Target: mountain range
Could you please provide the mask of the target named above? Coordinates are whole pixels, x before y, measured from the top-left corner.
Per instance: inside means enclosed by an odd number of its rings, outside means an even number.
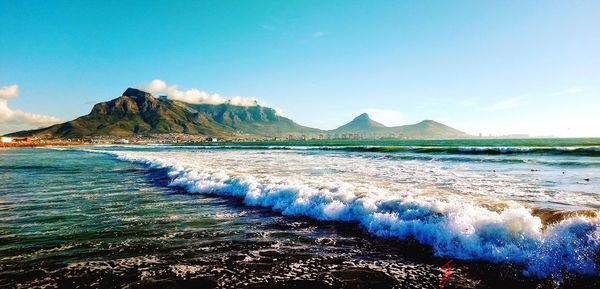
[[[300,125],[289,119],[278,114],[274,109],[258,105],[252,106],[238,106],[230,104],[192,104],[170,99],[164,96],[157,98],[146,92],[129,87],[121,96],[109,101],[96,104],[88,115],[82,116],[74,120],[44,128],[17,132],[7,135],[18,137],[24,136],[50,138],[76,138],[98,136],[116,136],[123,137],[141,134],[183,133],[231,138],[240,136],[249,137],[269,137],[293,135],[342,134],[359,134],[369,137],[387,136],[392,135],[416,138],[452,138],[469,137],[466,133],[431,120],[425,120],[416,124],[392,127],[388,127],[371,119],[367,114],[361,114],[350,122],[336,129],[327,131]]]
[[[355,133],[374,136],[391,135],[427,138],[450,138],[467,137],[468,135],[461,131],[432,120],[424,120],[416,124],[391,127],[388,127],[378,122],[373,120],[365,112],[355,118],[350,122],[331,131],[333,133]]]

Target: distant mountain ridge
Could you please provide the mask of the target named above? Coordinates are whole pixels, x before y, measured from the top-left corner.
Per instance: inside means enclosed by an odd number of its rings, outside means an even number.
[[[285,117],[278,115],[274,109],[261,106],[236,106],[228,104],[211,105],[207,104],[191,104],[173,100],[163,97],[157,98],[146,92],[129,87],[121,96],[110,101],[96,104],[89,114],[67,122],[40,129],[24,131],[9,134],[9,136],[27,136],[73,138],[96,136],[128,136],[139,134],[182,133],[191,134],[197,134],[222,137],[230,137],[238,135],[267,136],[274,136],[292,133],[298,134],[318,133],[322,131],[300,125]]]
[[[26,136],[60,138],[75,138],[99,136],[111,136],[124,137],[142,134],[180,133],[231,138],[240,136],[259,137],[278,137],[292,135],[328,135],[359,134],[364,137],[404,136],[414,138],[450,138],[469,137],[466,133],[434,121],[427,120],[411,125],[388,127],[371,119],[366,113],[359,115],[350,122],[335,129],[327,131],[300,125],[289,119],[278,114],[274,109],[258,105],[254,106],[237,106],[229,104],[192,104],[161,97],[157,98],[146,92],[129,87],[121,96],[109,101],[96,104],[89,114],[70,121],[45,128],[16,132],[7,135],[19,137]]]
[[[335,129],[329,132],[336,133],[369,133],[378,132],[381,130],[386,128],[386,126],[382,124],[371,119],[367,113],[363,113],[355,118],[350,122]]]
[[[371,119],[367,113],[363,113],[355,118],[350,122],[328,132],[338,134],[348,133],[361,134],[369,136],[392,136],[400,137],[402,136],[416,138],[453,138],[468,137],[469,135],[464,132],[432,120],[424,120],[416,124],[391,127],[388,127],[378,122]]]

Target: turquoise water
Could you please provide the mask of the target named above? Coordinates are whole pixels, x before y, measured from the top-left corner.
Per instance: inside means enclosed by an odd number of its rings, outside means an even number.
[[[598,217],[593,217],[600,207],[600,172],[599,139],[561,140],[377,141],[296,142],[194,145],[114,146],[18,149],[0,150],[0,285],[11,287],[21,286],[140,287],[145,286],[215,288],[267,287],[336,288],[362,283],[380,288],[437,288],[443,264],[454,258],[456,267],[448,288],[506,287],[516,284],[521,288],[552,287],[555,281],[565,288],[597,286],[600,227]],[[540,212],[566,215],[547,223]]]
[[[370,145],[387,146],[481,146],[504,147],[561,147],[580,146],[589,147],[600,146],[600,138],[559,138],[541,139],[531,138],[529,139],[470,139],[448,140],[319,140],[297,141],[271,142],[258,142],[228,143],[229,144],[239,146],[252,146],[256,145],[267,146],[271,145],[294,146],[366,146]],[[216,143],[215,145],[222,145],[227,143]]]

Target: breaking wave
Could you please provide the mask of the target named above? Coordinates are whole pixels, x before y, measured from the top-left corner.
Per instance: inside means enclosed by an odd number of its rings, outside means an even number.
[[[266,207],[284,215],[309,217],[318,220],[355,222],[371,234],[382,238],[414,239],[423,244],[430,245],[437,256],[441,256],[469,260],[485,260],[493,262],[509,262],[523,266],[525,275],[530,276],[559,278],[563,273],[598,274],[600,253],[600,217],[575,216],[553,224],[544,225],[540,218],[532,214],[531,210],[520,205],[513,204],[502,210],[494,211],[469,202],[421,196],[417,197],[400,197],[375,188],[368,193],[356,194],[351,186],[342,184],[328,187],[314,187],[298,181],[273,178],[261,178],[233,176],[224,171],[211,171],[196,167],[192,168],[186,167],[168,158],[130,152],[87,150],[91,152],[111,154],[124,161],[140,163],[150,168],[166,170],[171,179],[170,186],[180,187],[191,193],[210,194],[240,198],[245,205]]]
[[[390,153],[397,152],[422,153],[433,154],[454,154],[493,155],[516,154],[556,155],[591,156],[600,156],[600,147],[516,147],[498,147],[492,146],[474,147],[470,146],[466,147],[458,146],[351,146],[349,147],[322,147],[319,149],[328,150],[363,151],[366,152],[386,152]]]
[[[264,150],[311,150],[334,151],[370,152],[393,153],[397,152],[435,154],[483,155],[498,155],[521,154],[548,155],[583,156],[600,156],[600,146],[580,146],[568,147],[564,146],[556,147],[538,147],[516,146],[508,146],[504,147],[498,146],[397,146],[312,146],[262,145],[163,145],[152,145],[149,147],[160,148],[187,148],[210,149],[216,150],[223,149],[233,149],[237,150],[241,149]],[[137,146],[122,146],[129,148],[134,148]]]

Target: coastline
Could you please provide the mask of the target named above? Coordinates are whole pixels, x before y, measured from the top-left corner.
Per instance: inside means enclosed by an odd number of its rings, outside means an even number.
[[[415,238],[399,239],[391,235],[372,235],[357,223],[310,218],[304,215],[282,215],[268,208],[248,206],[233,196],[199,194],[183,183],[173,187],[171,177],[163,170],[128,162],[115,162],[115,157],[99,155],[84,159],[76,150],[32,150],[26,153],[6,151],[6,193],[10,195],[12,211],[5,212],[19,216],[7,220],[16,239],[8,239],[13,245],[31,242],[31,247],[9,253],[12,271],[0,277],[23,286],[76,282],[97,283],[109,288],[127,284],[132,287],[161,286],[180,287],[202,285],[209,288],[348,288],[361,283],[366,288],[423,288],[477,288],[597,288],[600,281],[597,276],[564,271],[544,277],[522,274],[528,268],[518,262],[494,262],[436,253],[436,248]],[[177,156],[192,163],[219,168],[228,160],[243,171],[244,166],[237,162],[240,158],[255,159],[251,151],[209,150],[201,152],[203,161],[195,161],[190,157],[199,155],[197,148],[175,148],[164,151],[164,162],[172,161]],[[301,147],[292,159],[287,151],[272,151],[268,155],[292,168],[295,160],[300,170],[295,176],[326,173],[328,180],[343,172],[322,170],[303,173],[302,167],[314,167],[315,152],[304,153]],[[347,161],[367,172],[381,171],[368,169],[370,164],[381,165],[384,159],[373,160],[368,156],[381,156],[377,153],[347,153],[348,158],[340,159],[341,153],[322,151],[323,161],[316,163],[327,166],[334,161],[339,165]],[[44,242],[30,241],[22,233],[31,229],[21,224],[44,224],[35,228],[38,236],[51,239],[43,233],[74,236],[74,240],[49,245]],[[595,213],[599,211],[564,212],[553,210],[540,210],[531,213],[541,218],[544,224],[553,223],[568,217]],[[145,153],[138,144],[127,144],[136,147],[125,153],[131,157],[138,155],[147,161],[160,156],[160,148],[148,146]],[[492,163],[480,170],[489,177],[510,173],[498,167],[505,166],[513,171],[515,163]],[[71,214],[52,205],[36,207],[39,214],[31,215],[28,211],[41,200],[49,204],[64,204],[81,209],[82,213]],[[29,268],[40,258],[46,258],[53,274],[27,270],[17,273],[22,268]],[[530,164],[518,164],[527,175],[539,175],[538,171],[530,171]],[[89,234],[65,228],[78,228],[80,223],[85,224],[87,232],[103,232]],[[504,230],[502,226],[488,226],[487,235]],[[580,233],[585,226],[572,226],[556,233],[569,233],[572,228]],[[549,270],[561,264],[559,258],[546,263]],[[65,142],[66,146],[94,145],[89,143]],[[98,145],[99,150],[113,150],[108,146]],[[190,173],[187,179],[203,181]],[[258,149],[256,156],[269,158]],[[412,160],[422,162],[422,153]],[[442,163],[466,162],[452,159]],[[392,203],[386,210],[398,210]],[[92,215],[95,222],[84,223]],[[492,166],[499,174],[489,172]],[[219,268],[220,273],[215,273],[211,268]],[[545,256],[556,256],[539,254],[540,261]],[[103,243],[108,247],[93,247]],[[43,144],[57,146],[58,142]],[[128,148],[117,148],[118,153]],[[221,192],[228,191],[217,185]],[[504,159],[501,155],[492,158]]]
[[[73,146],[90,145],[85,143],[79,142],[60,141],[58,142],[38,142],[16,143],[0,143],[0,149],[7,148],[31,148],[38,147],[59,146]]]

